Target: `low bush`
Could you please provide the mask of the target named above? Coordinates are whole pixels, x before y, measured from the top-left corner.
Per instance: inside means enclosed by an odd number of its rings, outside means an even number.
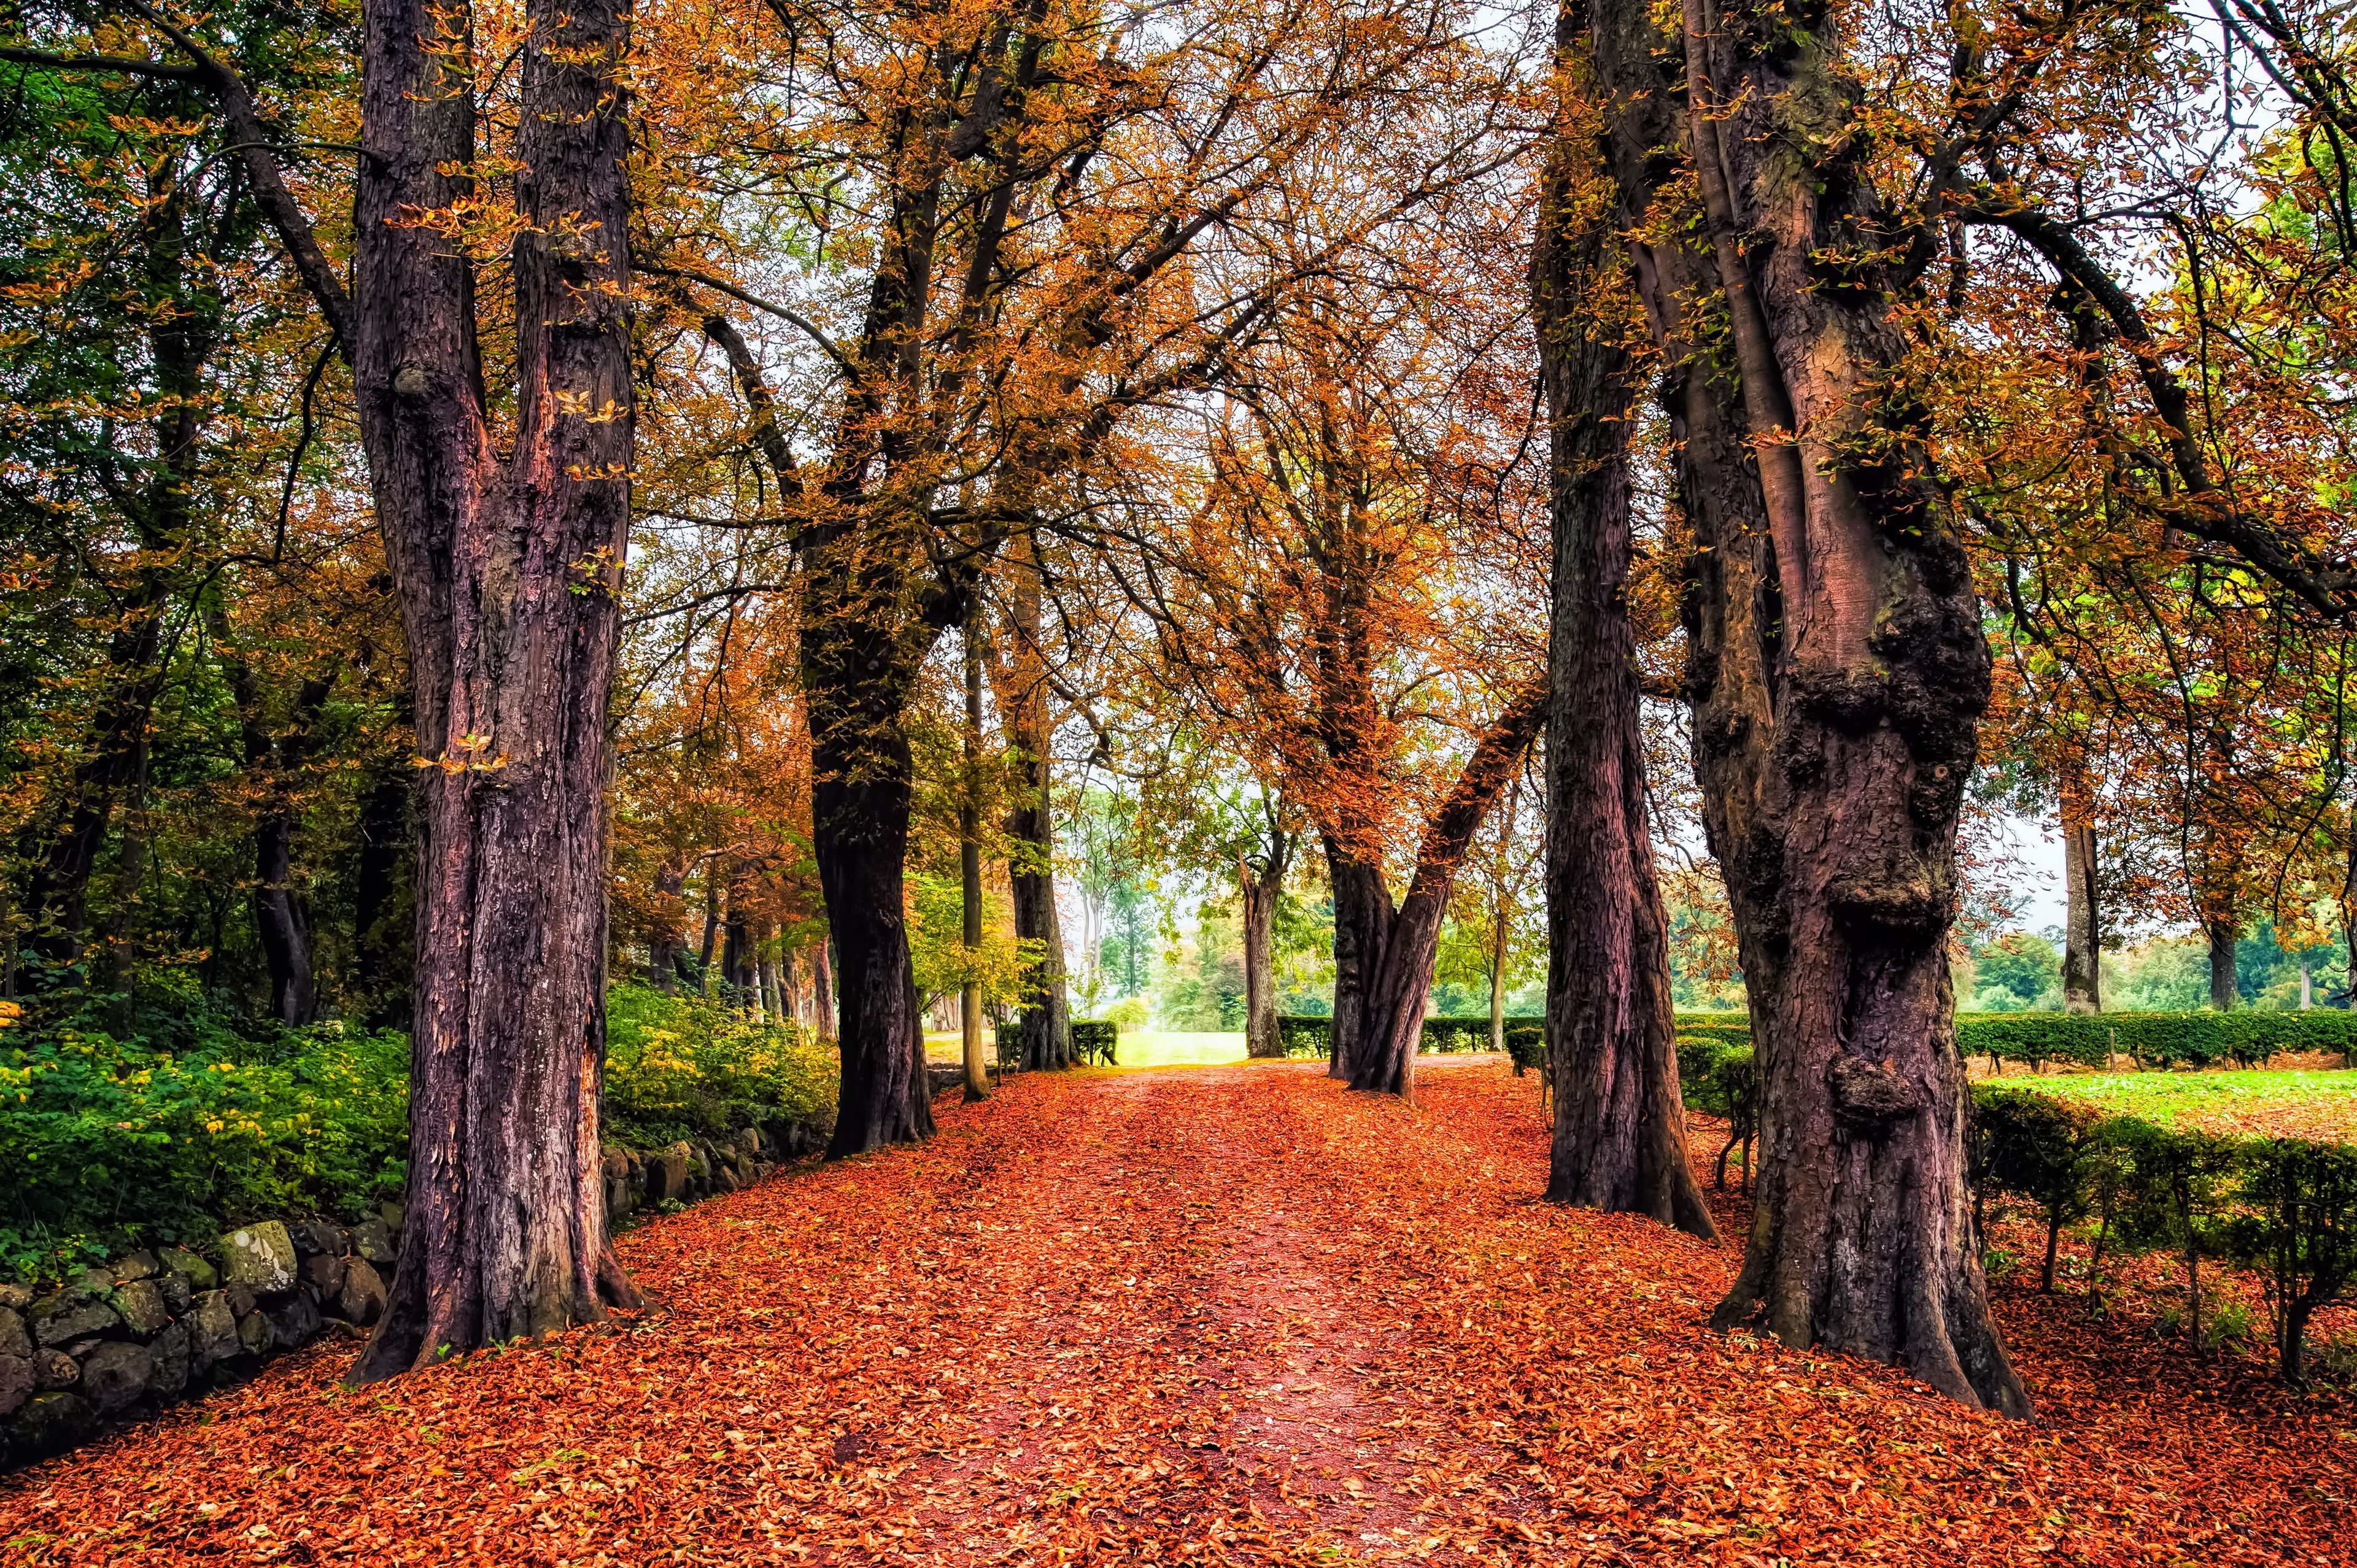
[[[177,1054],[79,1030],[60,1030],[0,1050],[0,1278],[54,1279],[148,1242],[210,1240],[226,1225],[297,1211],[351,1214],[402,1181],[406,1153],[408,1040],[398,1034],[350,1030],[333,1024],[253,1039],[212,1030]]]
[[[1714,1183],[1724,1189],[1729,1156],[1741,1149],[1741,1179],[1747,1187],[1752,1149],[1759,1129],[1759,1098],[1752,1047],[1747,1043],[1730,1045],[1717,1036],[1684,1032],[1685,1021],[1694,1015],[1682,1015],[1675,1046],[1682,1097],[1688,1109],[1726,1119],[1728,1134],[1715,1160]]]
[[[19,1040],[0,1035],[0,1278],[48,1281],[147,1244],[209,1243],[225,1229],[253,1219],[310,1214],[351,1218],[403,1185],[407,1150],[409,1042],[404,1036],[328,1024],[248,1037],[218,1027],[185,1030],[172,1051],[66,1027]],[[759,1026],[711,1002],[620,984],[610,993],[606,1131],[615,1142],[643,1148],[777,1119],[831,1122],[837,1074],[833,1050],[794,1028]]]
[[[2308,1326],[2319,1309],[2357,1296],[2357,1146],[2314,1140],[2233,1136],[2115,1115],[2018,1085],[1983,1083],[1973,1091],[1976,1187],[2010,1193],[2038,1205],[2049,1226],[2047,1287],[2051,1289],[2054,1238],[2072,1217],[2101,1216],[2090,1273],[2090,1293],[2098,1291],[2104,1247],[2174,1251],[2187,1272],[2187,1302],[2179,1320],[2190,1328],[2195,1348],[2233,1328],[2233,1315],[2204,1310],[2201,1265],[2205,1260],[2231,1262],[2254,1269],[2262,1280],[2285,1381],[2304,1383]]]
[[[1956,1016],[1958,1045],[1963,1054],[2042,1067],[2050,1062],[2104,1069],[2115,1056],[2126,1056],[2143,1069],[2201,1068],[2230,1062],[2249,1068],[2282,1052],[2320,1052],[2349,1057],[2357,1045],[2357,1015],[2339,1008],[2297,1012],[2039,1013],[1959,1013]],[[1677,1032],[1737,1044],[1749,1042],[1749,1022],[1744,1014],[1679,1014]]]
[[[832,1125],[840,1077],[835,1052],[798,1024],[768,1025],[698,995],[672,995],[634,983],[612,986],[608,993],[605,1117],[608,1138],[627,1147],[650,1148],[779,1119]]]

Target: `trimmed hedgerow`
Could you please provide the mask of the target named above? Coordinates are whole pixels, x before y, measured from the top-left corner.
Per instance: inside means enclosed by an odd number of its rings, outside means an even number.
[[[2238,1136],[2115,1115],[2016,1083],[1987,1082],[1973,1090],[1976,1192],[1999,1191],[2031,1200],[2048,1221],[2049,1263],[2042,1279],[2051,1289],[2053,1245],[2064,1223],[2093,1216],[2099,1219],[2089,1287],[2097,1289],[2104,1248],[2174,1251],[2187,1270],[2188,1321],[2198,1348],[2203,1327],[2201,1264],[2222,1260],[2255,1269],[2265,1278],[2282,1379],[2297,1386],[2306,1380],[2306,1330],[2315,1313],[2327,1305],[2357,1299],[2357,1145],[2319,1140]]]

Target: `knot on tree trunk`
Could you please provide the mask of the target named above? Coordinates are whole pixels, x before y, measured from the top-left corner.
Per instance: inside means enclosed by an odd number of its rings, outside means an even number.
[[[1923,1108],[1923,1096],[1917,1085],[1885,1060],[1876,1063],[1844,1055],[1837,1057],[1829,1073],[1832,1105],[1837,1120],[1855,1130],[1875,1133]]]
[[[1846,870],[1829,888],[1832,907],[1838,919],[1852,931],[1885,936],[1927,936],[1946,929],[1948,912],[1946,897],[1928,868],[1918,862]]]

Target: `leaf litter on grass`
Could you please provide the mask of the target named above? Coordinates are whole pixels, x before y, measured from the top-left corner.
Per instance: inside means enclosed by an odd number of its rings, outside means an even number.
[[[622,1240],[625,1259],[669,1308],[354,1391],[335,1386],[350,1351],[320,1348],[274,1363],[251,1383],[0,1483],[0,1563],[350,1562],[462,1563],[2312,1563],[2348,1562],[2348,1498],[2357,1494],[2357,1416],[2342,1400],[2294,1398],[2102,1331],[2040,1298],[1999,1302],[2040,1415],[2019,1424],[1960,1409],[1892,1370],[1702,1327],[1737,1258],[1643,1221],[1539,1204],[1546,1141],[1529,1087],[1491,1058],[1422,1065],[1416,1106],[1355,1095],[1297,1063],[1017,1080],[988,1104],[949,1111],[932,1144],[791,1173],[645,1226]]]

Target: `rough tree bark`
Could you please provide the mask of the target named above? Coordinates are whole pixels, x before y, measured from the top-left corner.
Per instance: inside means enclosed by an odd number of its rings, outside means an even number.
[[[1445,802],[1423,829],[1409,891],[1394,904],[1382,866],[1364,858],[1356,839],[1323,832],[1335,907],[1334,1075],[1358,1090],[1413,1097],[1414,1071],[1438,938],[1457,870],[1482,820],[1544,721],[1549,689],[1543,682],[1519,696],[1484,734]]]
[[[1547,1068],[1554,1108],[1548,1199],[1648,1217],[1709,1240],[1717,1236],[1689,1162],[1676,1056],[1667,929],[1652,854],[1634,633],[1624,597],[1633,551],[1628,446],[1631,359],[1591,299],[1606,263],[1605,227],[1575,194],[1587,182],[1585,149],[1560,149],[1544,189],[1533,276],[1551,431],[1553,548],[1545,869],[1549,929]]]
[[[1004,826],[1010,842],[1010,875],[1015,934],[1019,940],[1038,942],[1041,957],[1025,970],[1025,999],[1017,1015],[1023,1065],[1028,1070],[1060,1069],[1073,1065],[1064,950],[1055,888],[1051,754],[1052,725],[1042,622],[1043,573],[1034,537],[1028,530],[1012,540],[1006,570],[1010,599],[1008,656],[998,667],[1000,704],[1016,773],[1016,800]]]
[[[923,1056],[922,1027],[905,920],[905,867],[912,793],[911,749],[899,722],[906,696],[902,682],[913,678],[895,650],[866,647],[871,639],[890,642],[890,632],[838,602],[845,585],[831,574],[805,572],[810,605],[802,624],[802,658],[813,734],[813,850],[833,940],[842,1080],[838,1116],[827,1154],[838,1157],[931,1136],[934,1127]]]
[[[1992,1323],[1970,1222],[1964,1151],[1966,1100],[1944,949],[1955,901],[1954,831],[1988,686],[1988,659],[1965,555],[1922,471],[1904,403],[1880,386],[1903,347],[1891,319],[1885,222],[1866,169],[1873,138],[1858,122],[1835,12],[1774,13],[1691,0],[1669,37],[1638,0],[1602,0],[1587,17],[1606,115],[1605,141],[1648,318],[1663,347],[1684,515],[1695,533],[1687,624],[1696,757],[1709,843],[1725,872],[1749,991],[1761,1089],[1761,1161],[1744,1263],[1712,1321],[1899,1365],[1959,1401],[2025,1415],[2029,1402]],[[1648,210],[1683,163],[1694,171],[1699,226]],[[1665,81],[1662,62],[1684,54],[1683,81]]]
[[[608,1247],[597,1129],[604,1040],[609,696],[619,638],[618,577],[626,541],[633,428],[623,65],[629,14],[611,0],[530,0],[519,85],[517,199],[529,228],[513,243],[516,400],[511,435],[497,431],[484,392],[471,267],[436,230],[414,219],[468,197],[477,129],[465,16],[412,0],[368,0],[363,55],[362,138],[347,342],[381,528],[408,632],[422,782],[408,1223],[384,1318],[349,1376],[364,1383],[468,1349],[589,1319],[639,1300]]]

